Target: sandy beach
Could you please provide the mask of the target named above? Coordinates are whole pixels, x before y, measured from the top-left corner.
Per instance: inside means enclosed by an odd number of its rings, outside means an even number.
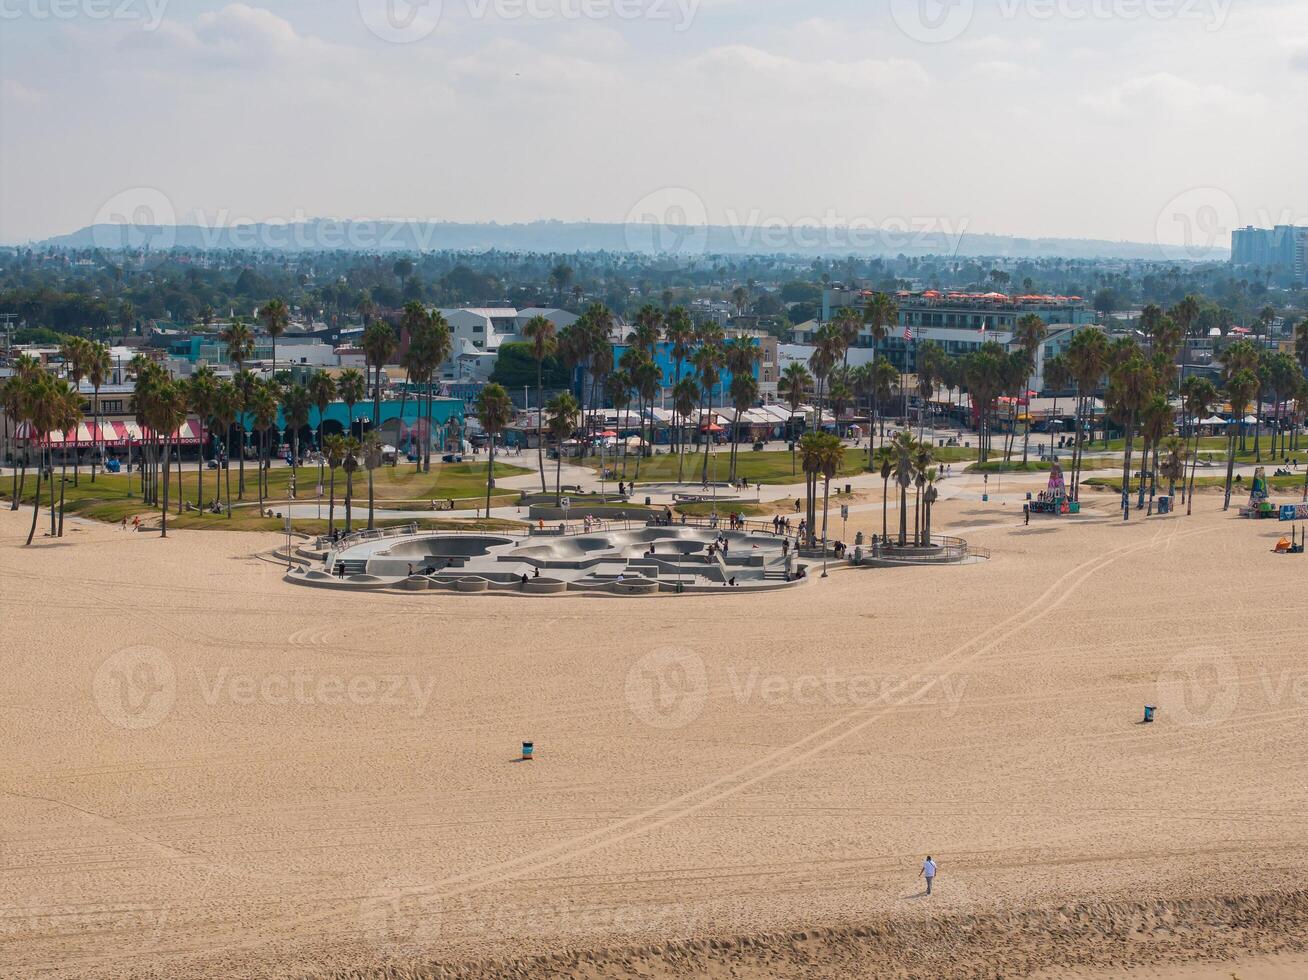
[[[955,568],[843,569],[794,590],[759,595],[631,599],[327,593],[291,586],[266,556],[279,536],[175,531],[167,539],[72,521],[64,539],[22,548],[30,513],[0,512],[0,652],[6,677],[0,757],[0,976],[60,977],[474,976],[992,977],[1271,980],[1308,975],[1308,787],[1305,557],[1269,553],[1282,527],[1219,514],[1220,498],[1201,498],[1195,515],[1119,521],[1101,496],[1080,519],[1021,522],[1020,505],[942,500],[932,523],[992,550],[991,560]],[[928,852],[941,870],[929,899],[917,874]],[[858,510],[848,530],[880,531],[880,510]],[[518,762],[522,740],[535,742],[535,760]],[[1160,708],[1154,725],[1139,724],[1146,703]]]

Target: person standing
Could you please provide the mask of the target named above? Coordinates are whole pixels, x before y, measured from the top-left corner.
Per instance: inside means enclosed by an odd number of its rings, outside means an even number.
[[[1024,512],[1025,526],[1029,526],[1030,522],[1030,514],[1031,508],[1029,502],[1024,505]]]
[[[926,884],[926,895],[932,895],[933,881],[937,871],[937,865],[929,854],[923,864],[919,877],[924,877]]]

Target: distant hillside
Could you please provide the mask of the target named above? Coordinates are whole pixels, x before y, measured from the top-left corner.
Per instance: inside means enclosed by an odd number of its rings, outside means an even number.
[[[960,236],[937,231],[843,231],[839,229],[660,225],[543,221],[524,224],[336,221],[320,220],[293,225],[260,224],[218,228],[196,226],[94,225],[35,244],[65,248],[180,248],[191,250],[260,249],[284,251],[432,251],[436,250],[565,253],[606,251],[689,256],[697,254],[779,254],[820,256],[865,255],[952,255],[976,257],[1163,260],[1190,259],[1227,260],[1229,250],[1212,249],[1184,254],[1152,244],[1078,239],[1031,238],[967,233]]]

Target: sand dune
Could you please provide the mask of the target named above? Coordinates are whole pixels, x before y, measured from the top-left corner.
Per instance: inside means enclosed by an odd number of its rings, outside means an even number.
[[[954,568],[840,571],[786,593],[649,599],[319,593],[283,584],[278,567],[256,556],[278,538],[201,531],[159,538],[77,523],[64,540],[21,549],[27,516],[0,512],[0,652],[6,677],[0,790],[0,975],[117,977],[396,976],[1127,976],[1131,966],[1201,971],[1142,976],[1276,978],[1305,946],[1308,665],[1304,660],[1308,560],[1268,553],[1280,527],[1236,521],[1203,500],[1198,514],[1120,523],[1105,513],[1024,528],[1012,511],[955,500],[938,506],[934,521],[994,550],[991,562]],[[928,851],[941,863],[935,895],[922,896],[917,866]],[[880,530],[880,513],[856,512],[853,524]],[[515,762],[522,739],[536,742],[536,761]],[[1156,725],[1137,725],[1146,702],[1161,707]]]

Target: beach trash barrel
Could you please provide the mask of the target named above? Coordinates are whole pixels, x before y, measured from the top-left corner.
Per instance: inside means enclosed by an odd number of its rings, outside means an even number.
[[[1153,723],[1156,710],[1156,706],[1152,705],[1145,705],[1143,723]]]
[[[522,755],[521,757],[523,761],[530,761],[533,759],[534,751],[534,743],[530,741],[522,741]]]

